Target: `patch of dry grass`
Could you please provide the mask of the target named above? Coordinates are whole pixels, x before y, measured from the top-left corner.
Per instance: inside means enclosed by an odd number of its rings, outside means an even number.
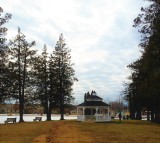
[[[92,135],[95,140],[95,142],[102,143],[114,143],[112,142],[121,143],[159,143],[160,141],[160,125],[151,123],[146,121],[123,121],[120,123],[117,121],[115,121],[111,123],[94,123],[90,122],[86,123],[81,122],[79,126],[80,126],[83,131],[86,131],[92,133]]]
[[[52,121],[54,122],[32,122],[20,123],[12,124],[0,125],[0,143],[31,143],[33,139],[42,134],[48,134],[49,131],[54,124],[56,122]]]
[[[53,121],[49,122],[41,122],[25,123],[21,123],[4,125],[0,125],[0,143],[29,143],[33,142],[40,143],[64,143],[62,142],[69,143],[77,143],[81,142],[90,143],[146,143],[159,143],[160,141],[160,126],[159,124],[155,124],[145,121],[122,121],[122,123],[117,122],[119,121],[114,121],[110,123],[100,123],[88,122],[66,121]]]

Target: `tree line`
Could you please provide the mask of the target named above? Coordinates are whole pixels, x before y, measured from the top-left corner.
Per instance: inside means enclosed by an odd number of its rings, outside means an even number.
[[[49,54],[47,51],[47,47],[48,46],[44,45],[42,53],[38,54],[34,47],[36,43],[35,41],[29,42],[26,40],[26,36],[22,32],[20,28],[18,28],[17,35],[6,44],[6,38],[7,28],[3,25],[11,19],[12,15],[8,13],[3,14],[3,10],[0,6],[0,103],[4,103],[6,99],[17,100],[19,101],[19,112],[20,118],[19,122],[24,122],[23,117],[23,113],[25,105],[31,105],[40,104],[44,106],[44,111],[46,114],[47,120],[51,120],[51,112],[54,107],[60,107],[61,120],[65,119],[64,118],[64,108],[65,104],[68,104],[74,99],[72,95],[72,86],[77,79],[75,76],[75,71],[73,68],[73,64],[71,61],[71,50],[67,47],[64,39],[63,34],[60,34],[59,38],[53,51]]]
[[[158,0],[146,0],[150,2],[149,6],[145,7],[146,8],[141,7],[141,15],[140,13],[136,19],[135,17],[134,23],[134,27],[138,27],[139,31],[141,34],[141,42],[139,45],[141,48],[141,57],[134,62],[127,66],[132,71],[130,77],[129,76],[130,81],[129,83],[125,83],[124,98],[129,102],[130,114],[132,119],[141,119],[141,115],[142,111],[147,111],[147,119],[152,121],[153,122],[160,122],[160,1]]]

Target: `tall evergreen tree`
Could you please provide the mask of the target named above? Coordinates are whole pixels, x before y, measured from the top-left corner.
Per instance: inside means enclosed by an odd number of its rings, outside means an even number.
[[[51,120],[51,114],[49,114],[49,73],[48,58],[47,47],[45,44],[42,52],[42,55],[38,56],[35,63],[34,68],[34,69],[36,80],[37,97],[36,97],[44,107],[44,112],[46,113],[46,117],[48,121]]]
[[[142,54],[141,58],[129,66],[133,72],[132,75],[132,83],[129,85],[135,85],[135,88],[131,89],[132,93],[134,90],[137,94],[137,96],[134,95],[133,98],[137,97],[137,103],[141,103],[141,107],[146,108],[147,108],[148,112],[151,111],[151,120],[156,122],[160,122],[160,108],[159,104],[160,100],[160,70],[160,22],[160,2],[156,0],[147,0],[151,2],[152,2],[149,6],[145,8],[141,8],[142,14],[139,14],[137,18],[134,21],[134,25],[135,27],[139,26],[140,27],[139,31],[142,35],[142,37],[140,45],[142,49]],[[148,115],[148,120],[149,118],[149,113]],[[136,106],[136,103],[133,105]]]
[[[5,37],[7,32],[7,28],[2,26],[4,25],[4,24],[9,21],[10,18],[11,20],[11,14],[7,13],[4,16],[3,14],[3,10],[0,6],[0,103],[4,103],[4,101],[8,96],[8,95],[9,77],[8,79],[9,74],[8,59],[8,49],[9,49],[7,44],[6,43],[6,39]]]
[[[64,120],[64,105],[66,102],[70,102],[71,99],[73,99],[71,94],[72,92],[72,86],[74,82],[74,81],[78,80],[74,77],[75,73],[75,72],[73,68],[73,64],[71,62],[71,56],[70,54],[71,50],[67,47],[66,46],[65,41],[63,37],[63,35],[62,33],[59,37],[59,41],[58,39],[54,52],[53,50],[52,59],[54,60],[52,60],[54,64],[53,65],[54,72],[56,73],[55,76],[57,83],[56,87],[58,99],[59,99],[60,110],[61,118],[59,119]]]
[[[49,83],[48,90],[49,88],[48,95],[48,116],[51,116],[51,112],[54,107],[58,107],[59,105],[58,92],[58,87],[57,89],[58,85],[57,77],[56,79],[58,73],[57,72],[55,69],[55,64],[54,59],[52,53],[49,58]]]
[[[159,83],[160,75],[160,28],[160,2],[156,0],[150,0],[152,3],[146,8],[141,8],[142,14],[139,15],[135,20],[135,26],[139,26],[142,28],[138,31],[142,34],[142,41],[140,45],[143,49],[143,54],[142,56],[144,61],[143,65],[146,76],[145,80],[143,83],[147,92],[145,92],[147,97],[149,101],[147,104],[148,108],[151,112],[151,117],[152,121],[160,122],[160,108],[159,104],[160,98],[159,93],[160,95],[160,81]]]
[[[10,48],[11,58],[10,63],[12,63],[12,75],[13,89],[12,91],[13,95],[12,95],[14,98],[19,100],[19,108],[20,118],[19,122],[23,122],[23,114],[25,101],[25,97],[27,100],[27,98],[25,95],[26,86],[26,82],[29,77],[29,70],[31,69],[30,66],[32,62],[32,58],[33,60],[35,53],[36,55],[36,51],[31,49],[32,46],[35,45],[35,41],[29,43],[25,40],[25,36],[22,32],[21,34],[20,28],[18,28],[18,34],[14,39],[10,41]]]

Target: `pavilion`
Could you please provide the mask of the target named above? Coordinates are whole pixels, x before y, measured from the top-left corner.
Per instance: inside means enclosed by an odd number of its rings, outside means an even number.
[[[111,121],[110,111],[109,108],[111,106],[101,100],[103,100],[101,97],[97,96],[96,92],[94,91],[92,91],[90,95],[89,91],[88,93],[85,93],[84,98],[84,102],[78,105],[77,108],[77,121],[87,121],[89,120],[97,122],[107,122]]]

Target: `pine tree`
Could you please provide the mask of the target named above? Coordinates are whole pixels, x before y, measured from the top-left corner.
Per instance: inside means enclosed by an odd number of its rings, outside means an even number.
[[[136,102],[134,105],[135,107],[137,102],[138,103],[140,103],[141,108],[147,108],[148,112],[148,120],[149,118],[149,111],[151,111],[151,120],[156,122],[160,122],[160,108],[159,104],[160,100],[160,70],[160,22],[160,2],[156,0],[148,0],[152,2],[149,6],[145,8],[141,8],[142,14],[139,14],[137,18],[134,21],[134,25],[135,27],[139,27],[139,31],[142,35],[141,43],[140,44],[142,55],[140,59],[130,65],[129,66],[133,72],[132,73],[132,82],[129,86],[134,85],[134,88],[130,88],[132,93],[133,93],[134,90],[137,94],[137,96],[133,96],[134,100],[136,97]]]
[[[152,3],[146,8],[141,8],[141,10],[143,13],[138,16],[135,20],[135,26],[139,26],[142,28],[139,30],[142,35],[142,41],[140,45],[143,49],[143,56],[144,64],[143,64],[146,75],[147,75],[145,80],[144,85],[145,86],[147,91],[146,94],[148,98],[149,102],[148,103],[148,112],[150,109],[151,113],[151,117],[152,121],[160,122],[160,117],[158,117],[160,113],[160,108],[159,104],[160,100],[159,93],[160,95],[160,81],[159,83],[160,75],[160,28],[160,2],[156,0],[152,0]]]
[[[75,73],[75,72],[73,68],[73,64],[71,62],[71,56],[70,54],[71,50],[67,47],[66,46],[65,41],[63,37],[63,34],[61,34],[52,55],[54,66],[53,66],[56,77],[55,76],[57,82],[56,86],[57,94],[59,102],[60,108],[61,120],[64,120],[64,104],[71,101],[74,98],[71,95],[73,88],[72,90],[72,86],[75,80],[76,81],[78,80],[74,77]]]
[[[42,55],[38,56],[35,63],[34,67],[34,71],[36,79],[36,87],[37,93],[36,100],[39,100],[40,102],[44,107],[44,111],[46,114],[47,119],[48,121],[51,120],[51,114],[49,114],[49,73],[48,58],[47,47],[45,44],[43,50]]]
[[[35,83],[36,95],[34,98],[37,102],[41,103],[44,107],[44,111],[46,115],[48,121],[51,120],[51,113],[53,108],[58,106],[60,107],[61,119],[62,121],[64,118],[64,106],[65,104],[70,102],[73,98],[71,95],[73,82],[77,80],[74,76],[75,71],[72,67],[71,60],[70,51],[67,47],[66,49],[66,45],[64,42],[63,35],[61,34],[58,41],[57,42],[55,49],[50,56],[48,56],[46,44],[44,47],[42,54],[36,58],[35,63],[33,67],[34,71]]]
[[[7,28],[2,26],[4,25],[4,24],[9,21],[10,18],[11,20],[11,14],[7,13],[3,16],[2,13],[3,15],[3,10],[0,6],[0,103],[4,103],[4,101],[7,97],[8,99],[8,88],[10,83],[9,82],[9,77],[10,73],[9,75],[8,59],[8,49],[9,49],[7,44],[6,43],[6,39],[5,37],[7,32]]]
[[[23,114],[25,101],[28,98],[25,91],[27,87],[25,86],[27,85],[26,83],[27,79],[29,82],[29,70],[31,69],[30,65],[31,66],[34,57],[36,53],[36,51],[31,49],[32,46],[35,45],[35,41],[29,43],[25,40],[25,36],[22,32],[21,34],[20,28],[18,28],[18,34],[14,39],[10,41],[10,48],[11,58],[10,63],[12,66],[12,77],[11,79],[13,84],[12,86],[13,88],[11,94],[12,92],[12,97],[19,100],[19,108],[20,118],[19,122],[24,122],[23,118]],[[30,92],[32,92],[31,90]]]

